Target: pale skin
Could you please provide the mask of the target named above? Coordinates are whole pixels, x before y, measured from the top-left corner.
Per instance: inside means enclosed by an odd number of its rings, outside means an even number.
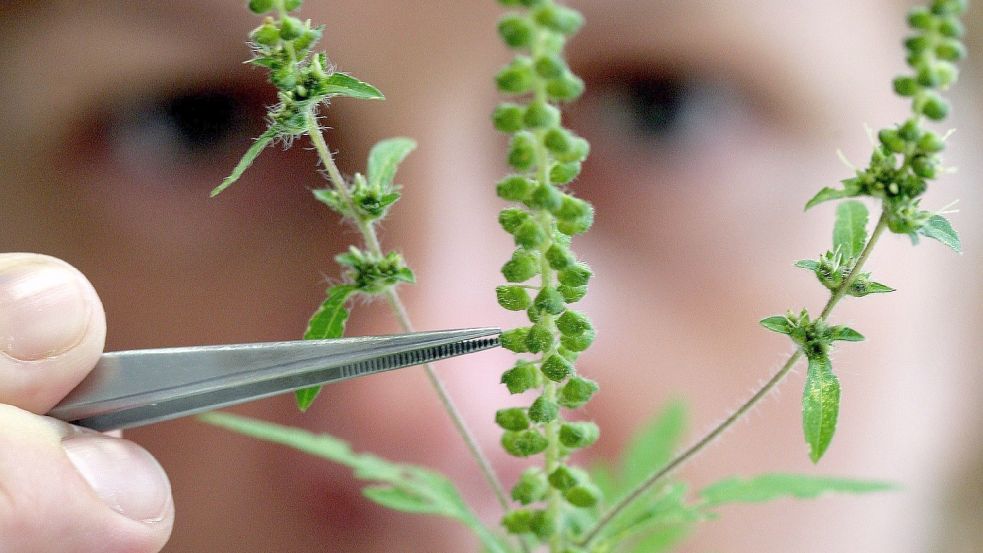
[[[0,321],[0,552],[302,551],[464,551],[476,547],[463,530],[447,522],[387,512],[361,498],[346,469],[184,420],[127,433],[157,458],[171,480],[173,500],[149,455],[112,437],[83,436],[40,416],[87,373],[101,350],[298,338],[336,268],[330,257],[358,238],[312,198],[308,189],[324,185],[306,139],[286,153],[270,148],[240,182],[215,200],[206,197],[262,128],[263,105],[274,100],[262,73],[239,64],[249,54],[241,40],[257,22],[238,2],[181,1],[162,3],[71,2],[14,7],[0,16],[5,45],[2,53],[0,251],[33,251],[65,259],[86,277],[49,258],[0,255],[0,301],[14,302],[13,283],[40,282],[45,271],[61,272],[76,290],[61,298],[85,320],[79,329],[32,326],[30,309]],[[832,209],[800,210],[813,192],[851,174],[834,155],[838,147],[859,166],[871,150],[862,123],[880,127],[903,118],[907,106],[890,95],[889,81],[903,66],[898,40],[903,13],[897,2],[668,2],[626,1],[579,2],[589,24],[570,47],[570,62],[591,90],[568,114],[571,126],[592,141],[592,155],[574,189],[597,206],[597,226],[574,247],[598,272],[585,305],[600,336],[578,368],[603,386],[587,413],[601,425],[603,437],[584,460],[615,456],[635,428],[671,398],[685,397],[693,417],[691,437],[711,426],[776,370],[792,348],[786,339],[758,328],[756,320],[791,308],[819,309],[827,297],[821,286],[791,264],[828,248]],[[901,238],[887,237],[867,267],[900,293],[844,302],[831,319],[859,329],[869,341],[841,347],[833,360],[844,386],[841,429],[818,469],[810,466],[799,424],[800,373],[679,475],[699,486],[725,476],[773,471],[884,478],[903,483],[904,493],[728,509],[721,520],[702,527],[687,547],[694,551],[925,551],[947,527],[938,521],[962,451],[979,365],[969,344],[979,321],[978,252],[958,258],[932,243],[913,249]],[[511,249],[509,238],[497,228],[493,183],[505,173],[504,141],[491,130],[488,114],[499,99],[489,76],[509,57],[492,30],[500,8],[492,1],[398,3],[381,0],[306,1],[302,16],[327,24],[324,46],[333,62],[385,91],[385,103],[338,100],[328,110],[326,139],[346,175],[361,169],[370,144],[388,136],[410,135],[421,144],[396,177],[406,192],[383,227],[383,246],[402,250],[420,283],[400,290],[418,329],[522,324],[494,304],[499,268]],[[288,397],[248,405],[239,412],[349,438],[357,449],[442,469],[492,525],[501,512],[419,369],[330,386],[308,414],[299,415]],[[497,381],[510,356],[495,352],[442,363],[437,369],[508,487],[525,464],[501,453],[492,413],[512,401]],[[121,472],[145,467],[141,501],[110,505],[89,487],[68,456],[79,440],[121,447]],[[960,197],[965,212],[978,211],[980,192],[969,178],[978,163],[971,79],[965,79],[951,125],[960,127],[946,161],[962,169],[928,195],[933,209]],[[237,128],[184,146],[173,101],[198,94],[233,99],[234,113],[219,123]],[[356,306],[349,330],[352,335],[395,332],[399,328],[381,302]],[[979,241],[980,225],[965,214],[953,218],[967,242]],[[672,112],[674,124],[652,123],[658,108]],[[675,90],[679,103],[653,101],[666,88]]]

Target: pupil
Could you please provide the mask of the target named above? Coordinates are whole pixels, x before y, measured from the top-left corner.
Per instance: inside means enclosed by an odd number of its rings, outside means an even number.
[[[629,108],[633,116],[638,130],[647,135],[654,136],[666,136],[678,130],[683,118],[687,91],[684,83],[670,76],[660,76],[656,77],[635,77],[628,85]]]
[[[164,109],[174,128],[177,132],[177,137],[184,147],[192,151],[215,146],[234,133],[239,122],[239,116],[244,110],[237,99],[230,95],[222,92],[204,92],[179,95],[166,101]]]

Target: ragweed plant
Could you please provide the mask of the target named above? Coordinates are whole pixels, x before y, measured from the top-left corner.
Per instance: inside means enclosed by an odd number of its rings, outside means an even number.
[[[501,445],[512,456],[542,459],[524,471],[512,487],[509,499],[430,367],[427,373],[503,507],[502,532],[488,528],[472,512],[446,477],[421,467],[403,465],[352,451],[348,444],[331,437],[224,414],[205,415],[207,421],[253,437],[291,446],[354,468],[356,477],[373,484],[363,491],[368,498],[391,509],[453,518],[473,530],[486,552],[510,552],[547,548],[551,553],[666,552],[723,504],[758,502],[784,497],[811,498],[826,492],[860,493],[892,489],[891,484],[789,474],[766,474],[748,478],[727,478],[689,495],[686,484],[668,480],[671,473],[699,453],[776,387],[804,356],[808,366],[802,399],[802,426],[811,461],[818,462],[830,445],[838,418],[840,386],[829,359],[834,342],[864,340],[857,330],[828,322],[833,309],[842,299],[895,291],[890,286],[874,281],[864,268],[883,232],[933,238],[959,252],[960,240],[941,211],[923,210],[920,202],[930,182],[943,172],[940,154],[947,138],[923,126],[946,117],[950,108],[940,93],[957,81],[955,62],[965,56],[960,18],[966,7],[964,0],[936,0],[909,13],[908,23],[915,33],[904,42],[913,74],[896,78],[894,92],[911,100],[912,116],[899,125],[879,131],[869,165],[842,182],[842,188],[824,188],[806,204],[806,209],[830,200],[844,200],[836,209],[831,248],[814,259],[794,264],[813,273],[831,295],[817,317],[804,309],[762,319],[764,328],[789,336],[796,349],[785,364],[754,394],[714,429],[675,455],[685,428],[685,411],[672,404],[634,439],[617,465],[606,463],[588,469],[572,465],[569,456],[599,440],[599,427],[576,413],[598,390],[597,383],[576,371],[576,362],[595,340],[595,330],[587,315],[570,307],[584,297],[593,271],[572,251],[572,239],[592,227],[594,212],[591,204],[574,196],[571,187],[587,157],[590,144],[562,125],[560,107],[582,95],[584,84],[569,68],[563,56],[565,44],[584,24],[581,14],[552,0],[498,0],[511,10],[498,21],[499,35],[517,55],[494,77],[498,90],[511,98],[493,110],[492,125],[510,137],[505,159],[514,171],[497,182],[497,196],[514,204],[501,210],[498,221],[517,247],[500,271],[506,282],[495,289],[499,305],[510,311],[524,312],[529,323],[502,333],[501,345],[520,356],[500,379],[510,394],[525,394],[526,406],[498,409],[493,419],[502,428]],[[268,144],[309,136],[332,185],[313,194],[360,230],[365,243],[337,257],[344,273],[311,320],[305,338],[337,337],[343,333],[350,299],[356,295],[385,297],[406,331],[411,328],[395,287],[415,280],[397,252],[383,253],[374,227],[400,197],[394,171],[416,145],[407,138],[387,139],[372,148],[366,172],[345,180],[334,164],[317,121],[318,109],[334,96],[382,99],[377,89],[331,67],[325,55],[311,53],[323,30],[290,15],[300,0],[250,0],[250,10],[270,16],[251,35],[255,65],[268,68],[280,101],[269,113],[270,125],[214,195],[233,183]],[[858,196],[878,203],[881,214],[868,237],[869,212]],[[298,392],[300,408],[308,407],[318,391]]]

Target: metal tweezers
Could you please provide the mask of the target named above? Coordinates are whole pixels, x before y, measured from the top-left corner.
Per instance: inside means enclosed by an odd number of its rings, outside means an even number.
[[[263,398],[290,391],[420,364],[497,347],[501,330],[493,328],[472,329],[425,332],[386,336],[137,350],[103,354],[93,371],[59,404],[47,415],[61,420],[100,431],[134,427],[172,419]]]

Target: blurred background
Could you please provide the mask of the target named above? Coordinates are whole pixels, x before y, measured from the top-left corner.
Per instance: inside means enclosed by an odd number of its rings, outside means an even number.
[[[578,368],[603,386],[588,410],[604,434],[583,461],[616,455],[635,430],[671,399],[684,398],[692,414],[691,438],[711,427],[779,367],[791,349],[787,339],[760,329],[758,319],[794,308],[820,309],[827,293],[793,263],[828,249],[834,211],[831,203],[802,214],[802,205],[819,189],[852,175],[835,150],[861,167],[871,150],[864,124],[878,129],[904,119],[908,103],[892,95],[890,80],[903,71],[904,2],[889,0],[805,2],[778,1],[597,0],[573,2],[589,23],[569,47],[571,67],[587,81],[588,93],[565,112],[571,127],[591,141],[594,151],[574,189],[597,206],[596,226],[574,248],[597,272],[585,305],[600,335]],[[264,127],[265,106],[276,100],[263,71],[241,64],[250,55],[243,40],[258,22],[239,1],[181,0],[166,2],[6,0],[0,6],[0,251],[37,251],[66,259],[90,277],[105,303],[109,326],[107,350],[299,338],[337,268],[331,258],[358,237],[309,194],[323,184],[306,140],[286,152],[270,148],[237,185],[215,200],[207,197]],[[954,222],[966,251],[959,257],[933,241],[913,249],[905,237],[884,239],[867,268],[899,292],[844,302],[832,319],[860,330],[869,340],[841,347],[832,360],[844,388],[837,438],[818,468],[809,463],[800,428],[801,371],[679,476],[698,487],[728,475],[780,471],[887,479],[903,485],[901,492],[724,509],[722,519],[703,525],[682,551],[764,553],[979,551],[983,530],[983,418],[979,348],[981,317],[981,213],[980,13],[973,11],[966,39],[971,55],[951,96],[954,110],[940,130],[957,127],[944,158],[960,172],[942,177],[925,198],[928,210],[961,200]],[[384,225],[384,246],[404,252],[420,283],[402,290],[418,329],[522,324],[522,317],[499,310],[493,292],[512,242],[497,226],[494,184],[505,173],[505,139],[492,131],[488,116],[499,99],[490,76],[511,57],[495,35],[496,1],[307,0],[301,15],[328,26],[322,46],[335,64],[384,90],[385,103],[338,100],[326,113],[327,139],[346,175],[362,169],[370,145],[386,136],[409,135],[421,144],[397,176],[405,195]],[[168,552],[375,551],[467,551],[477,547],[464,530],[444,521],[391,513],[362,498],[347,469],[183,419],[128,433],[158,457],[172,478],[178,518]],[[451,476],[487,522],[498,520],[497,506],[418,368],[328,387],[307,415],[297,413],[290,396],[241,407],[238,412],[330,433],[353,442],[355,449],[438,468]],[[502,351],[441,363],[438,369],[508,485],[526,464],[501,454],[492,413],[512,401],[497,380],[511,358]],[[352,335],[396,332],[397,325],[381,303],[356,307],[349,329]]]

